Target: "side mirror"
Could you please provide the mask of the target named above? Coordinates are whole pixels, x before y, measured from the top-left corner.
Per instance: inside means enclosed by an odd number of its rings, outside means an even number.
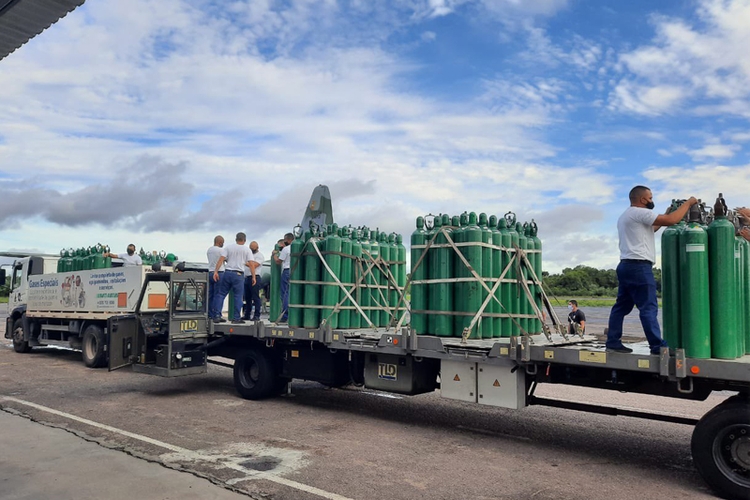
[[[4,269],[0,269],[0,286],[4,286],[5,285],[6,275],[6,270]]]

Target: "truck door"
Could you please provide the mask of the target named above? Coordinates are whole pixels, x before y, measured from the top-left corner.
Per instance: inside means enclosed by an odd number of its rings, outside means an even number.
[[[138,353],[137,349],[140,324],[136,315],[128,315],[124,316],[115,316],[108,319],[108,330],[109,372],[132,364],[136,361]]]
[[[12,311],[16,308],[26,303],[26,296],[28,285],[28,272],[27,265],[29,258],[16,260],[13,265],[9,298],[9,311]]]

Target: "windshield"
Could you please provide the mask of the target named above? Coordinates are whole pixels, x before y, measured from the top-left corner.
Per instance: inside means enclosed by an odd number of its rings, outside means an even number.
[[[206,293],[205,286],[206,282],[196,282],[192,281],[185,281],[173,282],[173,313],[195,313],[200,314],[204,313]]]

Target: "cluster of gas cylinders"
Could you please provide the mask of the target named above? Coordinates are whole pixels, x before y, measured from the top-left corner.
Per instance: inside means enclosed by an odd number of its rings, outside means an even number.
[[[109,247],[101,244],[98,244],[93,246],[76,249],[64,249],[60,251],[60,258],[57,264],[57,272],[68,272],[84,270],[99,269],[107,268],[111,267],[111,258],[104,257],[104,253],[109,253]]]
[[[111,251],[108,245],[97,244],[93,246],[76,249],[64,249],[60,251],[60,258],[57,264],[57,272],[67,272],[83,270],[103,269],[112,267],[112,258],[103,256]],[[163,252],[146,252],[141,248],[139,254],[142,260],[143,265],[150,266],[156,263],[170,265],[179,259],[175,254]]]
[[[711,212],[700,203],[693,206],[682,222],[666,229],[662,236],[662,267],[663,335],[669,346],[684,348],[687,357],[704,358],[734,359],[750,353],[750,243],[739,235],[740,222],[735,212],[728,210],[723,197],[720,193]],[[681,204],[681,200],[674,200],[673,209]]]
[[[501,217],[472,212],[452,217],[446,214],[416,218],[416,228],[411,237],[411,327],[419,334],[461,337],[468,328],[468,338],[492,338],[541,333],[542,325],[535,312],[532,302],[541,307],[542,247],[535,222],[525,223],[517,222],[515,214],[510,212]]]
[[[336,224],[319,227],[314,225],[302,235],[300,227],[296,228],[297,237],[291,246],[288,324],[293,327],[318,328],[322,323],[334,328],[352,329],[393,326],[405,315],[406,307],[403,292],[406,281],[406,252],[401,235],[362,227],[340,227]],[[270,316],[274,321],[282,313],[278,290],[281,270],[279,265],[272,263]]]

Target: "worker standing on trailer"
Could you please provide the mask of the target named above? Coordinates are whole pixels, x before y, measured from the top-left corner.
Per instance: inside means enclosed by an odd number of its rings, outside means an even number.
[[[241,317],[241,311],[243,302],[244,288],[244,271],[245,267],[252,268],[251,264],[252,260],[252,253],[246,245],[246,235],[242,232],[237,233],[235,243],[228,246],[225,251],[227,256],[222,255],[219,259],[214,270],[214,281],[219,282],[219,290],[216,299],[214,306],[219,312],[227,295],[232,291],[234,296],[233,311],[230,311],[231,315],[232,323],[239,324],[244,322]],[[218,270],[225,263],[225,269],[224,274],[219,281]],[[255,281],[255,277],[253,274],[252,278],[253,284]]]
[[[743,224],[744,224],[740,231],[740,235],[744,237],[746,240],[750,241],[750,208],[742,208],[738,209],[738,214],[739,214]]]
[[[662,337],[657,318],[658,306],[655,281],[652,270],[655,260],[655,239],[654,234],[660,227],[675,225],[686,215],[690,207],[698,202],[693,196],[671,213],[657,214],[653,212],[654,205],[652,191],[647,187],[639,185],[631,189],[629,195],[630,205],[617,221],[620,255],[620,262],[616,270],[619,284],[616,302],[610,312],[606,345],[607,351],[626,353],[633,352],[630,348],[624,346],[621,341],[624,317],[631,312],[634,306],[638,307],[641,323],[649,344],[652,354],[659,354],[661,347],[668,347]]]
[[[249,269],[245,282],[245,309],[243,319],[256,321],[260,320],[261,306],[260,292],[261,286],[261,267],[264,260],[264,256],[259,250],[259,246],[256,241],[252,241],[249,246],[252,253],[252,269]],[[253,281],[251,277],[253,274],[256,280]]]
[[[209,317],[216,322],[222,322],[227,321],[221,315],[221,305],[217,308],[214,303],[217,295],[220,281],[225,269],[224,263],[217,268],[217,264],[221,256],[226,257],[226,252],[223,248],[225,239],[220,235],[214,237],[214,245],[208,248],[207,253],[209,277],[208,299]],[[214,281],[214,270],[218,276],[218,280]]]
[[[585,326],[586,318],[584,313],[578,308],[578,304],[576,300],[572,299],[568,303],[569,315],[568,313],[569,329],[569,333],[572,335],[577,335],[580,327],[580,332],[581,334],[585,333]]]
[[[282,313],[281,322],[286,322],[288,318],[289,286],[290,276],[291,245],[294,240],[294,235],[291,233],[287,233],[284,238],[284,246],[280,252],[274,251],[274,259],[277,264],[281,264],[282,268],[280,284],[280,292],[282,304]]]
[[[126,253],[122,254],[115,254],[110,252],[104,253],[104,257],[117,258],[121,259],[123,262],[123,266],[135,266],[142,265],[142,260],[140,256],[135,253],[136,249],[135,245],[131,243],[126,249]]]

